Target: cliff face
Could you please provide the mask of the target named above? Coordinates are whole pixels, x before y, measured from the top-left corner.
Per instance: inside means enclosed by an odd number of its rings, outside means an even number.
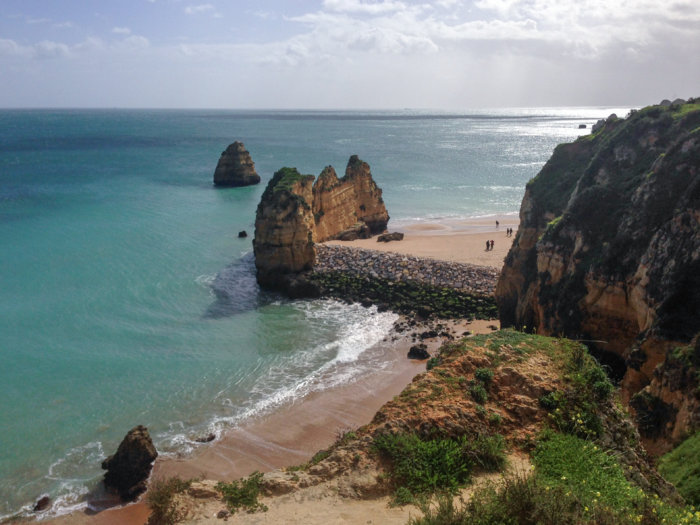
[[[369,165],[354,155],[349,159],[344,178],[339,179],[333,167],[328,165],[322,172],[313,186],[313,207],[316,229],[316,242],[322,242],[336,238],[343,232],[351,229],[359,223],[367,226],[366,233],[359,235],[368,237],[373,234],[380,233],[386,228],[389,217],[382,198],[382,191],[377,186],[372,177]]]
[[[258,282],[263,286],[270,288],[285,288],[287,275],[310,269],[315,258],[314,243],[314,226],[313,213],[311,208],[313,175],[300,175],[296,168],[283,168],[274,174],[262,196],[261,201],[257,209],[255,227],[254,251]]]
[[[258,184],[261,180],[255,169],[252,159],[249,153],[241,142],[236,141],[228,146],[226,150],[222,153],[214,173],[214,184],[218,186],[230,187],[234,187]]]
[[[372,178],[368,164],[352,155],[343,178],[338,178],[333,166],[326,167],[315,182],[313,175],[301,175],[295,168],[284,168],[277,172],[264,192],[256,214],[254,249],[259,283],[266,287],[287,289],[290,276],[312,268],[315,258],[314,243],[351,235],[367,236],[383,231],[386,227],[389,217],[382,199],[382,193]]]
[[[698,426],[697,377],[688,371],[693,359],[686,359],[682,373],[668,358],[677,347],[687,347],[700,330],[700,103],[690,103],[647,107],[622,120],[612,116],[592,134],[558,147],[540,173],[528,184],[520,212],[520,227],[495,290],[502,324],[531,328],[542,334],[559,334],[594,341],[593,346],[624,358],[627,366],[622,393],[636,411],[640,429],[650,451],[661,452],[685,432]],[[675,384],[671,393],[667,369],[689,378],[683,391]],[[657,417],[655,424],[641,423]]]

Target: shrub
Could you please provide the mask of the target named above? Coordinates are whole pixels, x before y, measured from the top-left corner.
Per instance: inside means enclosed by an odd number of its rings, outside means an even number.
[[[148,525],[172,525],[180,521],[185,518],[184,512],[178,508],[174,500],[175,495],[183,492],[188,489],[191,484],[191,480],[185,481],[177,477],[155,479],[150,485],[146,497],[146,501],[151,511],[150,515],[147,522]]]
[[[493,435],[479,435],[472,439],[463,437],[461,441],[463,454],[467,456],[473,465],[484,471],[490,472],[502,470],[506,464],[506,457],[505,453],[506,445],[505,439],[499,434]],[[491,414],[497,416],[499,414]]]
[[[217,489],[221,492],[228,509],[233,513],[242,508],[251,513],[258,511],[267,511],[267,506],[258,501],[262,477],[262,473],[256,471],[247,478],[229,483],[221,482],[217,484]]]
[[[476,402],[481,404],[485,403],[488,399],[488,395],[485,388],[482,384],[475,384],[470,387],[469,391],[472,397]]]
[[[475,370],[474,377],[481,382],[486,386],[488,386],[492,380],[494,375],[494,371],[488,368],[479,368]]]
[[[382,456],[391,461],[391,478],[397,488],[403,487],[401,500],[405,500],[405,492],[407,491],[414,496],[429,494],[441,490],[454,491],[469,479],[471,462],[463,453],[459,442],[449,439],[435,439],[423,441],[416,435],[409,432],[399,434],[384,434],[377,437],[374,442],[374,446]],[[393,500],[398,504],[398,497]]]
[[[426,370],[430,370],[434,368],[440,364],[440,359],[437,357],[431,357],[426,363]]]
[[[391,462],[391,479],[395,486],[394,504],[401,504],[436,492],[445,491],[452,493],[469,481],[471,469],[476,468],[487,471],[501,470],[506,463],[504,438],[500,435],[471,437],[463,436],[457,439],[441,438],[422,440],[415,434],[409,433],[379,435],[375,440],[374,447],[382,456]]]

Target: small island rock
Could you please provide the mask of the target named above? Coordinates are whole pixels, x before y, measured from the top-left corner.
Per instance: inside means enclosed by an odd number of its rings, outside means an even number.
[[[102,462],[102,469],[107,470],[104,479],[104,484],[107,489],[118,494],[123,501],[133,501],[146,490],[147,480],[152,468],[152,464],[158,455],[146,427],[140,425],[130,430],[120,444],[115,454],[110,456]]]
[[[226,187],[237,187],[258,184],[261,180],[259,175],[256,173],[254,163],[249,153],[245,148],[243,143],[236,141],[228,146],[226,150],[222,153],[217,165],[214,175],[214,185]]]
[[[238,238],[246,238],[248,236],[247,231],[243,230],[238,233]]]

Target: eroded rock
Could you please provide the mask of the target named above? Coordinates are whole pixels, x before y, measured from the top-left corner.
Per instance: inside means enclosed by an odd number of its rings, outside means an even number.
[[[254,163],[249,153],[242,142],[236,141],[228,146],[226,150],[222,153],[214,173],[214,185],[225,187],[237,187],[258,184],[261,180],[255,169]]]
[[[102,469],[107,470],[104,479],[105,488],[119,495],[123,501],[133,501],[146,490],[146,483],[151,471],[153,462],[158,455],[146,427],[140,425],[130,430],[120,444],[115,454],[110,456],[102,462]]]

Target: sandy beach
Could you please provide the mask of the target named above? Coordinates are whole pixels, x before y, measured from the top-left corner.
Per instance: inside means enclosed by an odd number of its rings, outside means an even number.
[[[394,340],[393,336],[378,344],[385,354],[389,365],[386,369],[347,385],[314,394],[228,432],[192,455],[183,458],[159,457],[151,478],[166,477],[176,475],[184,479],[195,477],[219,480],[230,480],[249,475],[254,471],[267,471],[308,461],[314,453],[332,444],[341,433],[368,423],[379,408],[401,392],[414,377],[425,370],[425,362],[406,360],[407,349],[414,343],[406,335]],[[390,229],[405,233],[404,241],[378,243],[375,238],[348,242],[332,241],[339,244],[501,268],[513,237],[506,237],[506,228],[517,230],[518,216],[502,216],[485,219],[447,223],[417,223]],[[143,524],[148,517],[148,509],[143,501],[138,503],[97,513],[76,513],[56,519],[50,523],[87,523],[105,525],[134,523]],[[468,330],[473,333],[489,333],[498,323],[493,321],[451,322],[452,331],[459,336]],[[425,341],[433,352],[441,343],[440,339]],[[485,251],[486,240],[495,240],[494,250]],[[401,511],[393,515],[403,524],[407,516]]]
[[[400,224],[395,227],[389,222],[389,231],[403,232],[405,236],[402,241],[385,242],[377,242],[376,237],[351,241],[331,241],[327,243],[396,253],[492,267],[500,269],[511,245],[519,223],[518,215],[502,215],[486,218],[452,221],[430,222],[418,222],[410,224]],[[486,240],[494,240],[494,250],[486,250]],[[513,228],[513,236],[507,236],[505,232],[509,228]]]

